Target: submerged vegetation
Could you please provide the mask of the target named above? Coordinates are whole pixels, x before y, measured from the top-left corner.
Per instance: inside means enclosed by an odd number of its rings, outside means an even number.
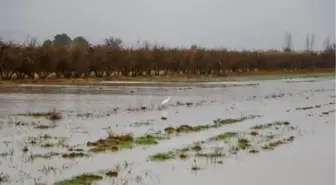
[[[157,134],[147,134],[143,136],[135,138],[134,138],[132,134],[128,133],[115,133],[111,132],[105,139],[100,139],[94,142],[88,142],[87,145],[89,147],[93,147],[89,150],[92,152],[116,151],[117,151],[121,149],[129,149],[133,148],[137,145],[149,145],[158,144],[159,139],[160,140],[169,139],[169,137]]]
[[[257,118],[262,116],[258,115],[251,115],[249,116],[245,116],[240,118],[234,119],[231,118],[227,119],[217,119],[213,121],[213,124],[200,125],[194,126],[187,125],[183,125],[176,127],[169,127],[165,128],[165,131],[170,134],[175,133],[173,132],[180,133],[197,132],[213,128],[217,128],[221,127],[225,125],[233,124],[247,120]]]
[[[134,139],[132,135],[130,134],[109,134],[109,136],[108,137],[104,139],[100,139],[94,142],[88,142],[87,145],[89,147],[94,147],[89,150],[93,152],[113,151],[117,151],[120,149],[124,148],[128,148],[129,149],[134,147]]]
[[[95,181],[102,180],[103,178],[102,176],[93,174],[83,174],[70,178],[72,179],[68,179],[61,181],[57,182],[53,185],[78,185],[91,184]]]
[[[19,114],[16,115],[20,116],[24,116],[38,118],[46,118],[52,120],[58,120],[62,119],[61,112],[59,110],[53,109],[47,112],[37,112],[33,113]]]
[[[158,153],[151,156],[150,157],[151,160],[156,161],[161,161],[165,160],[172,159],[176,156],[173,155],[176,155],[172,152],[168,152],[166,153]]]
[[[279,127],[285,128],[289,132],[295,130],[295,127],[291,126],[290,122],[284,121],[275,121],[277,122],[255,125],[249,129],[253,131],[239,132],[225,132],[209,138],[206,140],[197,142],[184,148],[172,150],[168,152],[164,153],[160,153],[152,155],[149,158],[154,161],[162,161],[179,157],[180,159],[184,159],[192,155],[196,157],[207,157],[212,158],[225,157],[236,154],[240,151],[245,151],[249,153],[254,154],[259,153],[260,149],[267,150],[273,150],[278,146],[283,144],[287,144],[291,142],[295,139],[295,136],[290,136],[280,139],[281,138],[276,139],[276,134],[274,133],[280,129]],[[224,148],[214,147],[215,148],[213,152],[205,152],[210,149],[206,146],[211,145],[211,143],[217,143]],[[224,149],[225,147],[227,150],[225,153]],[[254,132],[257,133],[250,134]]]
[[[68,147],[67,143],[66,145],[67,139],[68,138],[57,137],[53,137],[47,134],[41,134],[41,135],[34,137],[28,137],[28,139],[24,142],[27,144],[34,146],[38,146],[43,148],[56,147]]]
[[[165,140],[170,139],[173,133],[179,133],[198,132],[204,130],[221,127],[225,125],[232,124],[244,121],[248,119],[253,119],[257,117],[262,117],[259,115],[250,115],[252,116],[247,116],[235,119],[229,118],[231,119],[220,119],[214,120],[213,124],[202,125],[192,126],[187,125],[183,125],[176,127],[168,127],[164,129],[165,133],[159,131],[153,134],[146,134],[142,136],[136,138],[135,139],[131,133],[119,133],[109,132],[108,137],[92,142],[87,142],[87,146],[92,148],[89,150],[92,152],[119,151],[121,149],[129,149],[133,148],[137,145],[153,145],[158,144],[160,140]]]

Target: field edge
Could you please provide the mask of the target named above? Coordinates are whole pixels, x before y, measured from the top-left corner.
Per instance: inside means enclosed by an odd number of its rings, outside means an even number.
[[[140,77],[118,77],[107,79],[110,77],[104,78],[94,78],[96,77],[71,79],[61,78],[56,79],[54,78],[50,78],[45,80],[39,79],[31,80],[33,79],[17,80],[0,80],[0,86],[15,86],[25,84],[56,85],[151,85],[155,84],[157,85],[169,83],[194,83],[217,82],[238,82],[242,81],[265,80],[290,79],[314,78],[335,77],[335,69],[331,69],[327,70],[309,71],[285,72],[284,71],[278,72],[260,72],[238,73],[234,73],[224,77],[218,76],[206,76],[198,75],[190,76],[182,75],[184,76],[172,75],[162,76]]]

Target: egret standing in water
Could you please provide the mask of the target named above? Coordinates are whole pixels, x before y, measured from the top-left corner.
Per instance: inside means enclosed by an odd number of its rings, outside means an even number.
[[[165,107],[170,99],[171,98],[169,95],[169,97],[162,101],[162,102],[159,107],[159,110],[163,110],[163,108],[168,108],[166,107]],[[162,120],[166,120],[167,118],[167,113],[168,112],[165,111],[161,112],[161,118]]]
[[[169,95],[169,97],[162,101],[162,102],[159,108],[161,109],[167,104],[171,97]]]

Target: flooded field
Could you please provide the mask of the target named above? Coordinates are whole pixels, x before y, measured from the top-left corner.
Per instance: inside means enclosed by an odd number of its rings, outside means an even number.
[[[225,184],[236,185],[246,184],[255,185],[278,185],[289,184],[298,185],[335,184],[335,79],[323,79],[283,80],[254,81],[229,83],[201,83],[153,86],[138,85],[134,86],[101,84],[86,86],[48,86],[28,85],[0,88],[0,184],[52,184],[63,185],[98,184],[133,185],[137,184],[152,185],[169,185],[173,184],[194,185],[221,185]],[[170,95],[171,98],[165,108],[160,108],[160,103]]]

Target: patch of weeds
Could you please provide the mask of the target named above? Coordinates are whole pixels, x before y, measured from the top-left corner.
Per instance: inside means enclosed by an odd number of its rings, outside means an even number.
[[[314,109],[321,108],[322,105],[317,105],[313,106],[303,107],[296,108],[296,110],[305,110]]]
[[[234,137],[237,137],[238,136],[238,132],[225,132],[227,133],[220,134],[214,137],[212,137],[208,140],[213,140],[211,141],[218,140],[222,140],[227,141]]]
[[[55,142],[50,142],[44,143],[40,145],[42,148],[57,147],[59,146],[66,147],[65,142],[67,141],[63,139],[61,139]]]
[[[251,149],[250,151],[249,149],[249,153],[255,154],[260,152],[258,151],[260,150],[255,149]]]
[[[102,176],[93,174],[84,174],[73,177],[73,178],[61,181],[55,183],[54,185],[78,185],[91,184],[95,181],[102,180],[103,178]]]
[[[313,109],[315,107],[311,106],[306,106],[308,107],[301,107],[295,109],[297,110],[304,110]]]
[[[0,153],[0,157],[5,157],[9,155],[9,153],[7,152],[2,152],[4,153]]]
[[[269,129],[273,127],[274,126],[280,126],[284,125],[286,126],[290,125],[290,123],[286,121],[276,121],[272,123],[262,124],[256,125],[250,128],[250,129],[255,130],[260,130]]]
[[[109,177],[117,177],[119,173],[120,169],[121,171],[121,167],[118,163],[114,168],[106,172],[105,175]],[[124,167],[125,168],[127,168],[128,164],[125,160]]]
[[[188,158],[188,155],[185,153],[180,153],[179,156],[180,159],[184,159]]]
[[[131,149],[135,147],[134,142],[132,141],[123,141],[119,143],[119,149]]]
[[[165,132],[169,133],[167,134],[171,134],[175,132],[176,132],[176,128],[172,127],[167,127],[163,130],[165,130]]]
[[[132,108],[130,107],[126,109],[126,111],[131,112],[145,111],[149,111],[153,110],[153,107],[140,106],[142,107]]]
[[[336,111],[334,110],[328,110],[330,111],[322,112],[322,115],[327,115],[331,113],[334,113]]]
[[[92,152],[96,152],[113,151],[117,151],[120,149],[125,148],[133,148],[134,146],[134,139],[132,135],[130,134],[122,134],[110,133],[108,137],[104,139],[100,139],[94,142],[89,142],[88,141],[87,146],[92,147],[94,147],[89,150]]]
[[[104,139],[100,139],[94,142],[88,142],[86,146],[93,147],[89,150],[92,152],[116,151],[122,148],[132,148],[136,145],[152,145],[156,144],[161,140],[170,138],[167,135],[160,133],[152,135],[148,134],[137,138],[133,138],[132,134],[116,134],[111,132],[108,137]],[[176,133],[185,132],[195,132],[212,128],[216,128],[227,124],[231,124],[242,121],[248,119],[252,119],[256,117],[260,117],[260,115],[252,115],[250,116],[243,117],[236,119],[227,119],[223,120],[219,119],[215,120],[213,124],[196,126],[182,125],[178,127],[174,128],[175,127],[169,127],[165,128],[165,132],[170,134],[176,132]],[[226,136],[228,139],[237,135],[237,133],[225,133],[228,135],[219,135],[217,139],[224,140]]]
[[[278,125],[286,125],[286,126],[290,125],[290,123],[286,121],[282,122],[274,122]]]
[[[215,151],[211,153],[196,153],[196,156],[199,157],[214,158],[224,157],[227,155],[224,153],[219,151]]]
[[[280,98],[285,96],[285,93],[277,93],[279,94],[274,94],[266,96],[265,97],[266,99],[275,98]]]
[[[114,170],[111,170],[107,172],[104,174],[110,177],[117,177],[118,175],[118,171]]]
[[[151,134],[147,134],[143,136],[135,138],[133,138],[132,134],[116,134],[110,133],[108,137],[104,139],[100,139],[94,142],[89,142],[88,141],[87,146],[92,147],[89,151],[96,152],[113,151],[117,151],[121,149],[129,149],[133,148],[137,145],[151,145],[158,144],[159,140],[169,139],[170,138],[159,133]]]
[[[10,122],[16,125],[17,126],[24,126],[29,125],[29,122],[17,121],[13,121],[15,122]],[[34,124],[34,122],[31,123]]]
[[[59,111],[55,109],[50,110],[52,111],[44,112],[29,113],[23,114],[16,114],[19,116],[25,116],[37,118],[42,118],[42,117],[52,120],[58,120],[62,119],[62,117],[60,111]]]
[[[335,105],[335,102],[329,102],[329,105]]]
[[[19,116],[33,117],[38,118],[43,117],[47,117],[51,115],[51,113],[49,112],[37,112],[35,113],[31,113],[17,114]]]
[[[234,154],[234,155],[238,153],[240,149],[236,146],[232,145],[234,146],[232,146],[229,148],[229,152],[230,154]]]
[[[56,167],[52,166],[43,165],[40,169],[37,170],[45,174],[46,175],[47,175],[51,173],[55,173],[53,174],[57,173],[57,171]]]
[[[145,145],[149,145],[158,144],[158,140],[162,140],[167,139],[167,137],[154,135],[147,134],[147,135],[136,138],[135,142],[136,144]]]
[[[73,152],[82,152],[85,150],[80,148],[73,149],[75,148],[69,148],[68,151]]]
[[[54,109],[50,111],[50,116],[48,118],[51,120],[55,120],[53,121],[58,120],[62,119],[61,112],[58,110]]]
[[[66,138],[56,137],[51,137],[50,135],[44,134],[46,135],[42,135],[35,137],[28,137],[26,144],[34,145],[35,146],[37,145],[43,148],[56,147],[67,147],[66,142],[67,141]]]
[[[256,136],[260,134],[257,132],[259,131],[253,130],[249,133],[253,136]]]
[[[49,142],[45,143],[40,145],[42,146],[40,147],[45,148],[49,148],[55,146],[56,144]]]
[[[10,176],[2,172],[0,172],[0,183],[5,183],[9,182],[10,177],[8,177]]]
[[[290,142],[294,141],[295,137],[296,136],[290,136],[284,139],[285,142]]]
[[[200,125],[194,126],[187,125],[183,125],[176,127],[169,127],[165,128],[165,131],[170,134],[175,132],[180,133],[182,132],[186,133],[191,132],[197,132],[213,128],[218,128],[224,126],[224,125],[235,124],[235,123],[244,121],[248,119],[252,119],[258,117],[262,117],[259,115],[250,115],[252,116],[247,116],[235,119],[229,118],[231,119],[217,119],[213,121],[213,124]]]
[[[196,151],[201,151],[202,149],[202,148],[199,143],[196,143],[195,145],[191,147],[191,150]]]
[[[294,141],[295,137],[296,136],[291,136],[284,138],[284,139],[271,142],[270,142],[267,144],[262,146],[262,149],[265,150],[273,150],[277,147],[283,144],[287,144]]]
[[[247,149],[251,147],[250,142],[248,139],[244,138],[239,138],[238,141],[238,147],[239,149],[243,149],[243,150]]]
[[[64,158],[71,158],[84,157],[88,157],[89,155],[82,152],[70,152],[72,153],[68,153],[62,154],[63,159]]]
[[[149,157],[156,161],[162,161],[178,157],[183,160],[193,153],[198,157],[205,157],[213,159],[226,156],[226,154],[231,154],[235,155],[240,151],[244,151],[251,154],[255,154],[259,153],[261,149],[264,150],[272,150],[276,147],[282,144],[286,144],[291,142],[295,139],[294,135],[280,140],[274,141],[276,135],[271,131],[266,135],[259,133],[261,129],[266,129],[278,127],[279,130],[281,126],[282,127],[287,127],[286,131],[294,130],[295,129],[289,122],[285,121],[276,121],[276,122],[259,125],[252,127],[253,131],[237,132],[228,132],[220,134],[203,141],[196,142],[193,144],[183,148],[179,149],[175,149],[166,153],[159,153]],[[224,143],[229,145],[229,150],[224,152],[218,150],[208,153],[199,151],[204,151],[204,144],[208,144],[211,142],[217,142],[219,141],[225,141]],[[257,141],[256,146],[252,146],[252,141]],[[252,140],[248,139],[253,138]]]
[[[74,116],[76,116],[82,119],[97,118],[107,117],[112,115],[113,114],[117,114],[119,110],[119,108],[117,107],[107,111],[106,112],[92,113],[87,112],[83,113],[78,113]]]
[[[264,137],[265,141],[270,141],[274,139],[275,137],[275,135],[274,134],[270,134],[268,135],[267,135]]]
[[[196,171],[200,170],[201,168],[198,166],[192,166],[191,170]]]
[[[40,124],[42,125],[38,125],[33,128],[40,129],[47,129],[56,128],[56,125],[52,124],[54,125],[48,125]]]
[[[31,154],[28,156],[29,160],[33,160],[37,158],[48,159],[52,158],[50,157],[58,156],[61,154],[59,153],[53,152],[49,152],[45,154]]]
[[[254,130],[259,130],[272,128],[273,124],[271,123],[267,123],[269,124],[256,125],[252,127],[250,128]]]
[[[22,150],[24,153],[28,152],[28,147],[26,146],[24,146]]]
[[[165,153],[158,153],[150,156],[150,159],[153,161],[162,161],[171,159],[175,158],[175,156],[174,152],[169,152]]]
[[[131,125],[137,127],[144,126],[148,126],[153,124],[154,123],[148,120],[146,121],[136,122]]]
[[[217,119],[213,121],[215,125],[216,124],[222,125],[233,124],[239,122],[245,121],[245,120],[249,119],[253,119],[258,117],[262,117],[259,115],[252,115],[248,116],[245,116],[240,118],[234,119],[231,118],[227,119]]]

